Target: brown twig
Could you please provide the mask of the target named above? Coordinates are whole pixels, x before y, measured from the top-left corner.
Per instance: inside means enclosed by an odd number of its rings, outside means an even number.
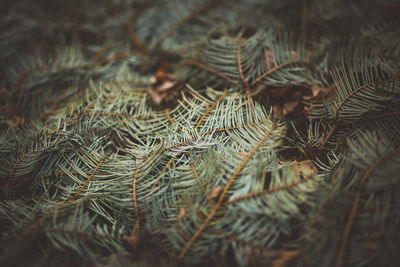
[[[241,38],[237,47],[237,63],[239,71],[239,72],[242,82],[246,89],[247,93],[251,92],[250,91],[250,85],[246,78],[245,78],[242,67],[241,56],[241,49],[243,41],[243,38]]]
[[[133,19],[135,15],[135,12],[132,12],[128,18],[127,17],[126,23],[128,34],[132,42],[138,49],[141,53],[146,53],[147,51],[147,49],[142,43],[136,34],[136,32],[133,26]]]
[[[207,226],[217,213],[219,209],[222,205],[226,194],[239,174],[250,159],[261,145],[261,144],[265,142],[272,132],[278,127],[275,123],[268,132],[261,139],[246,156],[230,178],[224,188],[216,203],[204,221],[190,239],[185,245],[178,257],[180,259],[182,259],[190,248]]]
[[[343,262],[348,239],[358,208],[361,196],[361,191],[363,186],[365,182],[369,176],[375,169],[378,165],[386,159],[394,154],[399,153],[398,151],[393,151],[386,154],[381,157],[373,162],[372,164],[365,173],[361,179],[356,191],[354,200],[352,208],[342,236],[341,244],[339,250],[338,257],[336,262],[335,267],[339,267],[342,266]]]
[[[227,91],[225,90],[223,93],[213,104],[202,116],[198,122],[195,127],[195,129],[198,129],[203,121],[208,115],[217,105],[218,103],[222,101],[225,96],[227,95]]]

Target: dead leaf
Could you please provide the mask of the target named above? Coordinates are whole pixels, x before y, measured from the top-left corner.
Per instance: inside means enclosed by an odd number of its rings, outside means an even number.
[[[162,92],[172,89],[177,83],[177,81],[173,81],[167,80],[165,81],[156,88],[158,90],[156,91]]]
[[[283,118],[284,116],[283,117],[283,112],[280,104],[275,104],[273,107],[273,112],[277,118]]]
[[[288,114],[293,111],[294,111],[294,109],[298,106],[299,102],[300,101],[294,100],[293,101],[289,101],[285,103],[284,102],[283,109],[283,114],[284,116]]]
[[[168,62],[167,60],[162,60],[162,61],[159,66],[155,74],[155,77],[158,82],[163,81],[167,78],[167,74]]]
[[[177,100],[179,96],[181,88],[180,83],[176,79],[175,74],[167,72],[167,65],[168,67],[167,61],[162,61],[158,69],[154,75],[150,79],[150,86],[146,89],[148,94],[155,105],[158,106],[166,104],[174,104]]]
[[[222,192],[224,188],[222,186],[218,186],[214,188],[210,194],[211,195],[209,195],[211,199],[215,199],[219,197]]]
[[[303,161],[299,161],[301,162],[295,161],[291,162],[290,165],[291,166],[295,169],[298,174],[302,174],[304,178],[309,178],[314,176],[318,174],[318,170],[314,164],[312,160],[305,160]]]
[[[147,87],[147,92],[152,99],[155,104],[160,105],[163,101],[166,95],[166,93],[161,93],[163,94],[158,93],[157,91],[150,87],[148,89]]]
[[[304,94],[303,99],[307,101],[319,100],[323,98],[327,98],[334,94],[333,86],[325,87],[318,85],[314,85],[310,87],[311,93],[311,95],[305,95]]]
[[[186,215],[186,211],[184,207],[181,207],[178,213],[177,218],[179,220],[183,219]]]
[[[271,100],[276,103],[273,106],[274,115],[278,118],[282,118],[294,112],[300,111],[297,107],[302,103],[303,95],[303,88],[298,86],[287,86],[282,88],[274,90],[273,92],[269,94],[271,96]]]
[[[273,105],[273,111],[276,117],[278,118],[282,118],[284,117],[295,110],[295,108],[299,105],[299,101],[297,100],[292,100],[294,101],[289,101],[282,104],[281,103]]]
[[[299,251],[297,250],[288,250],[282,249],[281,251],[280,249],[280,254],[279,258],[275,259],[272,264],[272,267],[286,267],[299,253]]]

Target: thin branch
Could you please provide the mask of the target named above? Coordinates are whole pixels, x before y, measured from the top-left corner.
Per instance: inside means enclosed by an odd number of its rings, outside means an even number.
[[[211,199],[209,195],[205,189],[204,185],[201,182],[198,175],[192,162],[190,162],[190,164],[191,168],[196,180],[200,187],[200,188],[207,199],[211,205],[215,204],[213,200]]]
[[[264,136],[254,147],[246,156],[230,178],[219,198],[217,203],[220,204],[222,203],[225,196],[227,192],[228,191],[238,175],[239,174],[250,159],[258,149],[268,138],[277,127],[276,123],[271,128]]]
[[[248,92],[250,92],[250,85],[246,78],[245,77],[243,73],[241,58],[241,49],[243,41],[243,38],[241,38],[237,47],[237,63],[239,71],[240,76],[243,84]]]
[[[147,51],[147,49],[142,43],[136,34],[134,27],[132,22],[135,15],[135,12],[132,12],[126,21],[127,28],[128,34],[130,38],[133,43],[138,49],[141,53],[146,53]]]
[[[181,62],[183,63],[181,64],[186,64],[196,66],[212,73],[220,77],[237,86],[240,87],[240,84],[230,78],[224,74],[223,74],[219,72],[213,68],[206,66],[201,63],[197,61],[191,60],[185,60]]]
[[[337,128],[338,123],[334,123],[334,124],[328,133],[323,139],[320,144],[319,149],[322,150],[324,148],[328,141],[332,136],[335,132]]]
[[[360,91],[368,86],[369,86],[381,81],[385,81],[388,79],[383,79],[385,80],[380,80],[371,82],[363,85],[355,89],[345,97],[336,110],[334,116],[333,114],[334,124],[333,126],[327,135],[323,140],[321,143],[320,148],[321,149],[325,146],[328,141],[332,136],[339,126],[339,123],[341,123],[338,118],[339,114],[341,110],[344,106],[347,101],[354,95]],[[386,115],[379,115],[378,118],[381,116],[383,117]]]
[[[90,112],[88,113],[83,113],[86,115],[93,116],[97,116],[114,117],[127,118],[141,120],[149,120],[153,118],[151,117],[143,117],[135,116],[127,114],[109,113],[103,113],[99,112],[95,113],[90,113]]]
[[[263,79],[275,72],[285,67],[292,65],[305,65],[319,72],[323,73],[323,71],[319,70],[316,65],[306,61],[293,61],[285,63],[284,63],[269,70],[264,73],[255,79],[250,85],[252,87]]]
[[[94,170],[89,177],[81,187],[74,195],[71,200],[75,200],[84,189],[90,181],[91,181],[95,174],[98,170],[106,158],[106,157],[107,156],[103,155],[100,161]]]
[[[294,187],[300,184],[313,178],[312,176],[311,176],[304,179],[299,179],[298,181],[294,182],[293,183],[278,187],[272,189],[264,190],[257,192],[250,193],[239,197],[237,197],[228,201],[224,202],[225,205],[227,205],[247,199],[262,195],[266,194],[273,193],[291,188],[292,187]]]
[[[196,214],[199,218],[200,219],[202,220],[206,217],[194,207],[193,203],[192,203],[184,196],[182,197],[185,202]]]
[[[242,125],[223,128],[212,130],[201,132],[199,133],[200,137],[201,135],[212,134],[216,132],[220,132],[232,130],[249,127],[253,126],[258,125],[265,122],[269,120],[269,116],[265,119],[260,121]],[[173,145],[166,147],[166,149],[171,149],[179,146],[183,146],[188,144],[196,140],[196,139],[193,138],[183,142],[177,143]]]
[[[227,192],[231,186],[238,175],[252,156],[261,145],[261,144],[265,142],[272,132],[278,127],[275,123],[268,132],[264,136],[254,147],[246,156],[242,162],[233,174],[226,185],[217,202],[213,207],[211,211],[208,215],[204,221],[190,239],[185,245],[178,257],[180,259],[182,259],[190,248],[200,235],[205,229],[209,223],[214,217],[219,209],[222,205],[223,200]]]
[[[85,198],[82,198],[78,199],[72,199],[65,201],[61,204],[53,208],[41,217],[34,223],[29,227],[26,230],[20,237],[16,236],[18,240],[22,240],[29,235],[52,214],[61,208],[64,207],[69,204],[73,204],[78,203],[81,201],[86,200]]]
[[[163,175],[165,173],[172,163],[174,159],[175,158],[171,157],[164,167],[160,174],[158,176],[156,180],[153,184],[150,192],[148,198],[150,195],[153,191],[159,182]]]
[[[243,239],[226,233],[214,229],[210,229],[206,231],[219,235],[227,239],[231,240],[235,242],[242,243],[254,249],[259,250],[265,253],[266,256],[270,257],[274,257],[277,255],[269,249],[268,248],[257,245],[254,244],[248,241]]]
[[[203,121],[212,110],[216,107],[218,103],[222,101],[223,99],[227,94],[227,90],[226,89],[223,93],[213,104],[202,116],[198,122],[195,127],[195,130],[199,128],[199,127]]]
[[[357,211],[361,196],[361,191],[364,184],[370,174],[374,171],[376,167],[386,159],[394,154],[400,153],[397,151],[393,151],[386,154],[381,157],[373,162],[372,164],[365,173],[361,179],[357,189],[350,214],[347,222],[345,228],[342,238],[341,244],[339,250],[338,257],[336,262],[335,267],[339,267],[342,266],[346,249],[348,237],[350,233],[353,224]]]
[[[182,131],[182,127],[174,121],[171,117],[169,113],[169,111],[170,110],[166,109],[164,110],[169,121],[174,125],[176,124],[179,130]]]
[[[354,95],[358,92],[365,88],[366,87],[374,84],[381,81],[385,81],[388,79],[383,79],[385,80],[380,80],[371,82],[363,85],[353,90],[350,94],[345,97],[335,112],[334,117],[333,115],[334,120],[337,120],[339,115],[339,113],[343,107],[346,102]]]
[[[95,56],[94,60],[93,61],[93,65],[95,66],[99,66],[102,64],[99,64],[99,60],[101,56],[105,53],[108,48],[110,47],[111,43],[108,43],[102,47],[97,53]]]
[[[135,209],[135,212],[138,219],[139,217],[139,213],[137,201],[136,190],[137,178],[140,171],[140,168],[138,168],[135,172],[133,179],[132,186],[132,193],[133,205]]]
[[[242,128],[245,128],[258,125],[262,123],[266,122],[271,119],[268,116],[266,119],[259,121],[247,124],[235,126],[224,128],[217,129],[213,130],[205,131],[198,134],[201,135],[210,134],[216,132],[221,132],[225,131],[234,130]]]

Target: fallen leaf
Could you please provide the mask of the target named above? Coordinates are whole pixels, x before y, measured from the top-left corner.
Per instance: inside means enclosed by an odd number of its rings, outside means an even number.
[[[164,81],[167,75],[168,62],[167,60],[163,60],[160,64],[155,74],[155,77],[157,81]]]
[[[310,87],[311,93],[311,95],[305,95],[304,94],[303,99],[307,101],[319,100],[323,98],[327,98],[334,94],[333,86],[325,87],[318,85],[314,85]]]
[[[184,207],[181,207],[178,213],[177,218],[179,220],[183,219],[186,215],[186,211]]]
[[[273,107],[273,112],[277,118],[283,118],[284,116],[283,117],[283,113],[282,109],[281,104],[275,104]]]
[[[182,89],[180,85],[181,85],[176,79],[175,74],[167,72],[167,62],[163,61],[158,69],[154,75],[150,78],[150,82],[149,86],[146,90],[151,99],[156,106],[160,106],[163,105],[168,104],[172,106],[177,100]]]
[[[291,162],[290,165],[291,166],[295,169],[298,174],[302,174],[304,178],[309,178],[314,176],[318,174],[318,170],[314,164],[312,160],[305,160],[303,161],[299,161],[301,162],[295,161]]]
[[[155,104],[160,105],[163,101],[166,95],[166,93],[161,93],[163,94],[158,93],[157,91],[150,87],[148,89],[147,87],[147,92]]]
[[[282,249],[281,251],[280,249],[280,254],[279,258],[275,259],[272,264],[272,267],[286,267],[299,253],[299,251],[297,250],[288,250]]]
[[[284,117],[295,110],[295,108],[299,105],[299,101],[295,100],[291,101],[289,101],[282,104],[281,103],[273,105],[273,111],[276,117],[278,118],[282,118]]]
[[[298,106],[299,102],[300,101],[295,100],[293,101],[289,101],[285,103],[284,102],[283,109],[283,114],[284,116],[288,114],[293,111],[294,111],[294,109]]]
[[[287,86],[280,89],[277,89],[270,93],[271,98],[275,104],[273,105],[273,109],[274,113],[277,118],[282,118],[286,116],[291,113],[299,111],[298,106],[302,103],[303,95],[303,88],[296,86]]]
[[[163,83],[156,87],[157,91],[162,92],[172,89],[177,83],[177,81],[173,81],[167,80],[168,81],[164,81]]]

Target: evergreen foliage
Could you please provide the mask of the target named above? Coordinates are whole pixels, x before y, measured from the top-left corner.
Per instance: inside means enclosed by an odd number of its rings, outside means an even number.
[[[196,265],[239,266],[395,266],[399,260],[400,236],[400,87],[399,74],[400,58],[399,5],[395,0],[375,1],[303,0],[299,1],[137,0],[75,1],[48,0],[0,1],[0,226],[0,266],[155,266]]]

